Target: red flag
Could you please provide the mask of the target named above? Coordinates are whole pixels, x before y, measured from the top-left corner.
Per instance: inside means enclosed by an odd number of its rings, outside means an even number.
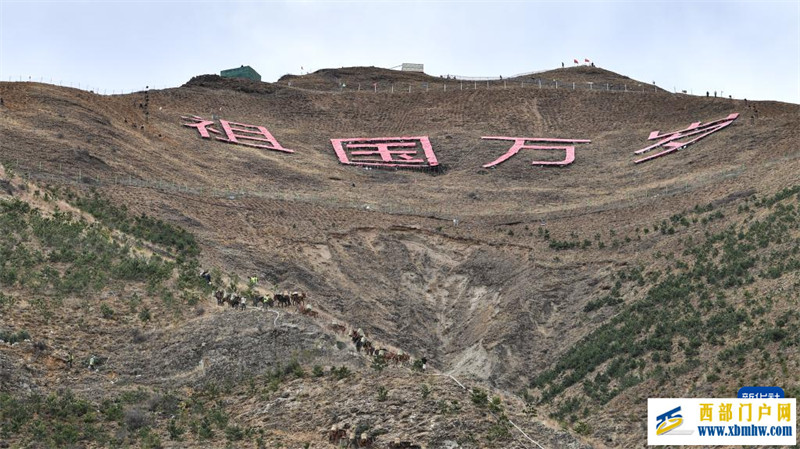
[[[574,63],[578,64],[580,62],[576,59],[574,59]]]
[[[588,63],[590,62],[590,60],[585,58],[585,62]]]

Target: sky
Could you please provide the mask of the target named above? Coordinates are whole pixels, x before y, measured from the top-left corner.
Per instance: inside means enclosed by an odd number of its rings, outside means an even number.
[[[670,90],[685,91],[698,95],[718,91],[721,96],[800,103],[800,0],[747,2],[719,1],[629,1],[609,2],[587,1],[414,1],[310,1],[306,2],[264,1],[22,1],[0,0],[0,81],[31,80],[95,90],[104,93],[180,86],[194,76],[248,64],[261,74],[263,81],[273,82],[285,74],[299,74],[325,68],[357,66],[395,67],[405,62],[422,64],[430,75],[503,76],[573,65],[573,59],[593,61],[597,66]]]

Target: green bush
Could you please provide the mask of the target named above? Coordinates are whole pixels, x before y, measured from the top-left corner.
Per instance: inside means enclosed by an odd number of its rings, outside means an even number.
[[[109,399],[105,399],[101,404],[100,411],[106,420],[110,422],[116,422],[121,424],[123,422],[124,414],[122,404],[118,401],[113,401]]]
[[[488,404],[488,397],[487,393],[483,390],[476,387],[473,387],[471,391],[471,399],[472,403],[479,407],[486,407]]]
[[[379,402],[383,402],[387,400],[388,396],[388,390],[384,387],[383,386],[379,386],[378,388],[377,399]]]
[[[22,342],[31,338],[29,332],[22,330],[15,333],[6,331],[4,332],[0,332],[0,340],[10,344],[13,344],[18,342]]]
[[[150,321],[152,317],[149,308],[145,307],[143,307],[139,313],[138,316],[140,320],[144,323]]]
[[[504,410],[502,405],[501,398],[497,396],[494,396],[490,402],[488,402],[488,406],[490,411],[497,413],[502,413]]]
[[[573,427],[576,433],[586,436],[592,433],[592,429],[590,425],[589,425],[583,421],[578,421]]]
[[[100,305],[101,316],[105,319],[109,319],[113,318],[114,314],[113,308],[112,310],[110,306],[104,303]]]
[[[330,370],[330,371],[332,375],[336,380],[340,380],[344,379],[348,377],[352,374],[349,369],[345,366],[341,366],[341,367],[337,369],[337,368],[332,366]]]
[[[385,369],[387,365],[387,361],[386,360],[383,356],[379,355],[375,355],[372,361],[371,366],[375,371],[380,372],[384,369]]]
[[[214,432],[209,421],[207,417],[203,417],[199,424],[197,428],[197,433],[198,439],[202,441],[210,439],[214,437]]]
[[[425,365],[422,359],[415,359],[412,364],[412,368],[411,366],[412,371],[418,372],[422,372],[423,370],[423,366]]]
[[[217,405],[209,410],[207,417],[211,423],[216,424],[217,428],[221,429],[221,430],[226,428],[229,421],[229,417],[227,412],[221,404],[217,404]]]
[[[510,426],[507,418],[503,414],[496,422],[492,424],[488,430],[487,435],[487,439],[491,442],[508,439],[510,436]]]
[[[305,372],[302,366],[297,359],[292,359],[287,365],[284,369],[284,375],[291,375],[297,378],[305,378]]]
[[[139,435],[141,440],[141,449],[160,449],[163,447],[159,435],[149,429],[142,429]]]
[[[422,384],[420,387],[421,394],[423,399],[425,399],[430,395],[431,391],[430,387],[426,384]]]
[[[182,441],[184,437],[182,437],[186,430],[183,426],[181,426],[177,423],[176,419],[173,418],[168,422],[167,429],[171,440],[176,441]]]
[[[225,432],[227,440],[231,442],[240,441],[244,438],[245,434],[243,429],[237,425],[232,425],[225,428]]]

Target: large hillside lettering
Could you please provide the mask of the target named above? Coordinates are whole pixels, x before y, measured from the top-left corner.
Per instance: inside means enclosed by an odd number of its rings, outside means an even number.
[[[348,165],[371,166],[386,168],[416,168],[435,167],[439,165],[438,161],[427,136],[418,137],[394,137],[364,138],[330,139],[340,163]]]
[[[664,134],[659,134],[659,131],[653,131],[648,138],[648,140],[660,139],[657,143],[642,149],[635,151],[634,154],[641,154],[662,146],[666,149],[657,153],[634,161],[636,164],[644,162],[666,155],[684,148],[721,129],[729,125],[738,117],[739,113],[733,113],[726,117],[726,118],[702,124],[698,122],[693,123],[685,129]],[[696,136],[690,140],[682,142],[677,140],[692,136]]]
[[[215,122],[195,116],[183,116],[182,119],[193,122],[182,124],[187,127],[196,128],[203,139],[210,139],[212,134],[217,135],[216,140],[224,142],[269,150],[293,153],[294,151],[283,147],[272,135],[266,127],[239,123],[223,120],[219,120],[222,132],[214,127]]]
[[[482,166],[485,168],[493,167],[506,161],[523,149],[546,150],[566,150],[565,159],[560,161],[533,161],[531,165],[538,165],[545,166],[549,165],[558,166],[564,166],[572,163],[575,159],[575,146],[565,144],[590,143],[590,140],[582,139],[564,139],[542,138],[512,137],[496,136],[485,136],[481,139],[492,140],[509,140],[514,142],[507,152],[494,161]],[[526,142],[535,142],[560,143],[566,145],[544,145],[526,144]]]

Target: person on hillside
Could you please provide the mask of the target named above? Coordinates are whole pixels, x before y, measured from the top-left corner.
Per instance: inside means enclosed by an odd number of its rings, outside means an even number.
[[[68,369],[72,369],[74,358],[74,357],[71,352],[68,352],[67,355],[67,361],[66,361]]]
[[[208,285],[211,285],[211,276],[208,270],[204,270],[201,274],[200,276],[206,281]]]
[[[358,339],[355,344],[356,346],[357,352],[360,352],[363,345],[363,343],[365,339],[366,338],[362,337]]]

